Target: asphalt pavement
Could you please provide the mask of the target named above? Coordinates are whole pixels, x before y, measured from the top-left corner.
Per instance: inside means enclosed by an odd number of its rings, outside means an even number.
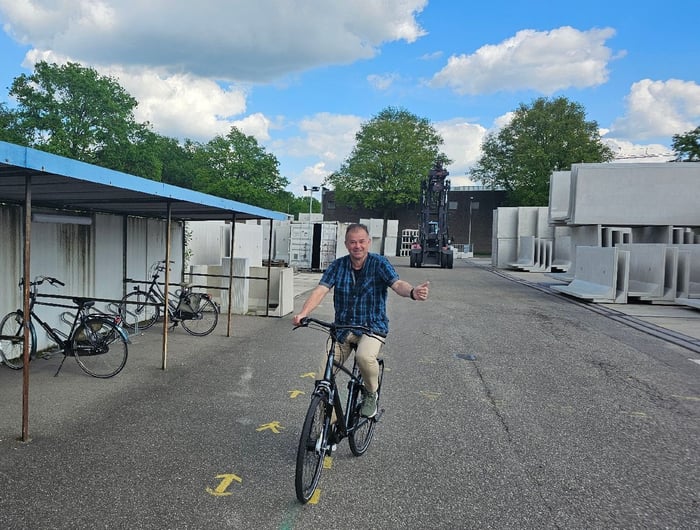
[[[396,258],[397,271],[409,283],[431,280],[431,299],[424,303],[389,296],[391,332],[383,353],[387,368],[381,407],[386,409],[367,454],[354,458],[344,441],[321,478],[317,503],[301,506],[294,496],[294,470],[296,447],[325,336],[311,329],[292,330],[291,315],[281,318],[233,316],[229,338],[225,318],[208,338],[191,337],[178,328],[168,336],[167,369],[163,370],[162,338],[155,328],[132,337],[127,365],[120,375],[106,380],[90,378],[68,357],[58,377],[53,377],[61,357],[31,362],[29,442],[20,442],[22,373],[0,368],[0,528],[143,528],[382,529],[423,528],[696,528],[700,526],[700,479],[698,475],[700,428],[700,354],[692,349],[700,331],[700,311],[646,306],[600,309],[549,292],[546,277],[521,277],[492,270],[480,260],[456,260],[454,270],[408,267],[408,259]],[[320,274],[295,274],[296,310]],[[329,296],[316,311],[320,318],[332,318],[332,301]]]

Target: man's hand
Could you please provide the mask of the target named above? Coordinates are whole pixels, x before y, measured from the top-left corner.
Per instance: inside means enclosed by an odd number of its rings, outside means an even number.
[[[429,281],[427,281],[413,288],[413,298],[416,300],[423,301],[428,299],[429,293]]]

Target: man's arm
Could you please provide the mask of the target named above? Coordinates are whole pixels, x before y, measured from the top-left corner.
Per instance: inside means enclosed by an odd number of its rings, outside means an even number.
[[[300,312],[292,318],[294,325],[299,325],[301,320],[306,317],[319,305],[330,289],[323,285],[320,284],[315,287],[305,302]]]
[[[419,285],[414,287],[407,282],[399,279],[397,280],[391,285],[391,289],[400,296],[405,297],[409,297],[415,300],[427,300],[429,293],[429,280]]]

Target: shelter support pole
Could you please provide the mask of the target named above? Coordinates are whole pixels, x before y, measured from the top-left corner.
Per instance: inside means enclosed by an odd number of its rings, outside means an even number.
[[[228,292],[227,295],[228,296],[227,327],[226,336],[230,338],[232,318],[233,281],[234,269],[234,248],[235,236],[236,216],[235,211],[232,215],[231,223],[230,247],[229,278]]]
[[[266,311],[265,313],[266,317],[269,317],[270,300],[270,285],[272,256],[273,219],[270,219],[270,225],[268,243],[268,257],[267,278],[266,307]]]
[[[171,224],[172,204],[168,201],[167,208],[166,237],[165,240],[166,244],[165,255],[165,287],[164,291],[163,328],[162,357],[162,370],[166,370],[167,366],[168,333],[169,317],[169,298],[170,276],[171,239]]]
[[[30,301],[29,297],[30,291],[30,282],[31,230],[32,188],[31,177],[29,174],[25,179],[24,232],[23,263],[23,275],[22,292],[24,320],[23,333],[23,374],[22,407],[22,421],[21,440],[24,442],[29,442],[29,359],[31,345],[30,340]]]

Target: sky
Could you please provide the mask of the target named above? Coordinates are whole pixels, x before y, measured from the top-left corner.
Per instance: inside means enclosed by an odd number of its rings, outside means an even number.
[[[350,156],[359,128],[389,106],[401,108],[429,121],[444,139],[443,151],[453,162],[448,168],[453,187],[472,184],[467,172],[480,159],[483,137],[508,124],[513,111],[541,97],[564,97],[583,106],[588,120],[597,121],[603,139],[622,161],[656,162],[670,159],[672,137],[700,126],[700,0],[584,0],[490,0],[486,2],[451,0],[200,0],[0,0],[0,101],[15,105],[7,91],[17,75],[30,74],[36,61],[76,62],[113,77],[139,102],[135,119],[150,122],[155,132],[170,137],[205,142],[236,127],[277,157],[281,175],[291,181],[288,190],[301,197],[305,186],[318,186]]]

